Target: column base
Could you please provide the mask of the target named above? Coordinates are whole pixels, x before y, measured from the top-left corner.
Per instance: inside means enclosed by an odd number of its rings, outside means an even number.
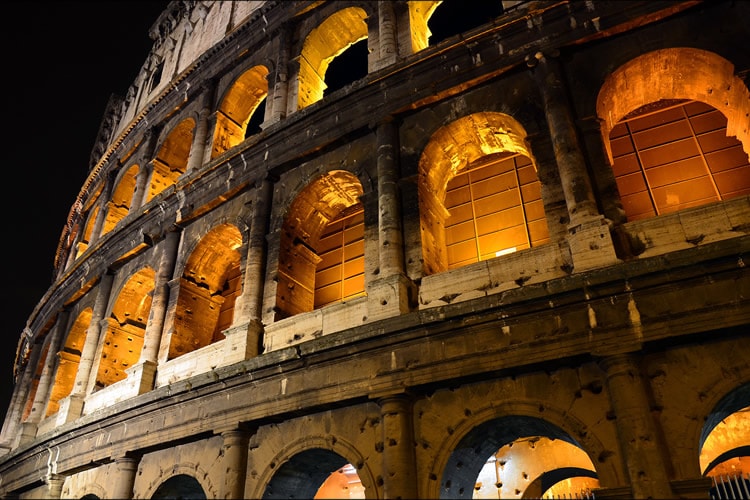
[[[260,341],[264,331],[264,327],[261,321],[257,319],[252,319],[247,323],[234,326],[224,331],[225,339],[224,355],[220,365],[224,366],[229,365],[260,355]]]
[[[710,497],[710,491],[713,486],[713,480],[709,477],[702,477],[694,479],[687,479],[670,481],[670,484],[675,495],[682,499],[705,499]]]
[[[83,415],[84,399],[82,395],[69,395],[69,396],[60,400],[58,412],[52,417],[54,420],[54,428],[64,424],[76,420]]]
[[[616,264],[620,261],[616,255],[613,241],[606,221],[603,216],[584,219],[568,226],[569,234],[567,238],[573,261],[574,273]]]
[[[31,442],[36,438],[38,427],[37,423],[23,422],[21,425],[21,431],[18,438],[18,445],[23,445],[27,443]]]
[[[412,310],[412,305],[416,303],[416,288],[411,280],[401,274],[397,274],[375,280],[367,285],[367,297],[368,321],[374,321],[391,317],[399,316]]]
[[[153,390],[155,382],[157,363],[152,361],[143,361],[125,370],[127,375],[128,385],[132,388],[134,393],[132,396],[143,394],[152,390]]]

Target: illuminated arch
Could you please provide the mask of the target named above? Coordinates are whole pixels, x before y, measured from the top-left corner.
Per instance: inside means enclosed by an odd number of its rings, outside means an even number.
[[[122,288],[114,302],[110,316],[107,320],[107,329],[105,333],[96,380],[96,387],[101,389],[126,378],[125,370],[138,362],[143,345],[146,326],[151,306],[155,280],[155,272],[151,267],[146,267],[131,276]]]
[[[562,441],[582,451],[589,458],[575,457],[573,464],[586,465],[590,459],[597,469],[590,468],[604,484],[616,484],[620,481],[617,460],[605,460],[611,453],[597,435],[567,409],[554,407],[545,401],[543,418],[540,417],[539,400],[506,399],[501,403],[495,403],[490,407],[473,409],[472,414],[453,427],[453,432],[436,448],[433,460],[427,465],[428,473],[437,477],[438,481],[423,480],[420,489],[429,498],[448,497],[460,497],[457,493],[461,488],[470,495],[481,470],[488,464],[488,457],[499,452],[504,445],[528,438],[544,437]],[[551,466],[551,470],[563,467],[565,462],[558,462]],[[449,480],[451,485],[446,489],[445,484]],[[530,475],[529,483],[535,478]]]
[[[225,223],[214,228],[203,237],[191,253],[181,274],[173,329],[170,340],[168,359],[172,359],[224,339],[223,330],[231,326],[236,298],[241,292],[241,257],[238,249],[242,244],[242,236],[238,228],[233,224]]]
[[[63,348],[58,354],[58,360],[45,416],[49,416],[59,411],[59,402],[72,392],[87,332],[93,312],[90,307],[83,310],[78,316],[68,332]]]
[[[82,231],[76,235],[77,241],[76,240],[75,258],[77,258],[85,252],[92,241],[93,231],[99,211],[100,203],[98,203],[103,190],[103,186],[99,185],[96,192],[92,193],[92,197],[87,207],[84,208],[85,217],[82,226]]]
[[[124,218],[130,211],[132,200],[135,191],[136,179],[139,167],[136,163],[126,170],[120,177],[114,189],[113,189],[111,198],[107,204],[107,211],[106,216],[102,230],[102,234],[105,234],[112,230],[118,222]]]
[[[428,25],[428,20],[442,0],[410,0],[408,3],[411,34],[412,53],[415,53],[429,46],[429,41],[431,34]]]
[[[337,498],[331,493],[336,489],[335,476],[345,474],[363,488],[350,498],[378,498],[375,487],[376,479],[365,458],[355,446],[338,436],[334,440],[323,436],[309,436],[291,442],[274,457],[273,462],[282,465],[272,468],[266,468],[256,483],[261,490],[256,492],[255,498],[289,498],[293,496],[300,498]],[[302,477],[305,481],[299,482]]]
[[[632,111],[652,103],[668,99],[686,99],[704,102],[717,109],[727,117],[727,135],[734,136],[742,143],[745,153],[750,154],[750,93],[742,80],[734,75],[734,66],[728,61],[714,53],[698,49],[682,47],[657,50],[637,57],[621,66],[608,77],[599,92],[596,105],[597,114],[602,120],[601,131],[610,161],[612,161],[612,153],[609,141],[610,132],[619,121]]]
[[[603,119],[602,132],[624,210],[629,220],[643,219],[750,193],[750,163],[747,155],[750,145],[748,133],[750,110],[750,94],[740,79],[733,75],[733,65],[711,52],[687,48],[676,48],[655,51],[636,58],[615,71],[604,84],[597,98],[597,112]]]
[[[216,123],[211,154],[212,159],[243,141],[248,133],[248,125],[256,112],[260,112],[266,109],[263,105],[268,93],[268,83],[267,78],[269,71],[265,66],[256,66],[241,74],[231,86],[223,98],[216,113]]]
[[[550,241],[534,159],[526,143],[526,131],[513,117],[501,113],[483,112],[463,117],[440,128],[431,136],[420,157],[418,187],[424,267],[427,275],[517,250],[538,245]],[[493,202],[482,204],[483,209],[473,202],[481,200]],[[468,236],[462,233],[468,227]]]
[[[707,417],[701,433],[700,452],[700,470],[703,475],[712,476],[726,476],[738,473],[750,474],[750,466],[750,408],[750,382],[735,389],[719,401]]]
[[[304,42],[299,60],[299,68],[297,102],[297,109],[302,109],[322,99],[326,86],[325,75],[331,61],[355,43],[366,38],[368,33],[367,21],[367,13],[360,7],[347,7],[331,15],[309,33]]]
[[[451,454],[441,477],[441,497],[454,498],[463,496],[461,491],[470,491],[474,488],[478,478],[487,473],[487,469],[493,469],[501,474],[500,486],[493,489],[501,498],[512,497],[524,492],[533,479],[547,472],[568,468],[573,475],[567,477],[579,477],[578,469],[586,470],[595,475],[594,464],[578,443],[566,432],[547,421],[539,418],[520,415],[507,415],[480,424],[462,437]],[[530,493],[538,497],[543,491]]]
[[[359,296],[364,294],[364,210],[359,198],[363,193],[363,189],[356,175],[346,171],[336,170],[321,176],[300,192],[291,205],[283,223],[281,235],[276,306],[278,319],[309,311],[327,304]]]
[[[175,464],[161,471],[155,481],[151,482],[143,497],[147,498],[189,498],[193,499],[208,498],[218,498],[218,492],[211,479],[211,475],[199,465],[187,462]]]
[[[195,119],[187,118],[174,127],[162,143],[153,161],[153,171],[151,175],[151,181],[147,196],[148,201],[165,189],[174,184],[181,175],[186,172],[188,159],[193,140],[195,128]]]

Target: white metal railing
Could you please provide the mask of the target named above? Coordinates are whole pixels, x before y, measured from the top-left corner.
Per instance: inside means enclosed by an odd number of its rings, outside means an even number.
[[[750,473],[730,475],[721,475],[712,477],[714,487],[711,489],[710,496],[712,500],[721,500],[725,499],[742,500],[750,500]]]

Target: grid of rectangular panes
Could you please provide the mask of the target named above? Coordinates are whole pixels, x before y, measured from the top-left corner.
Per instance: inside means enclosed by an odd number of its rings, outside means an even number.
[[[477,161],[448,182],[445,201],[445,207],[450,214],[445,223],[446,244],[449,268],[455,268],[538,245],[550,241],[541,196],[541,186],[532,162],[522,154]]]
[[[696,101],[681,101],[665,108],[640,114],[622,121],[612,129],[610,140],[614,162],[613,169],[623,205],[629,220],[637,220],[750,193],[750,164],[740,142],[733,137],[726,137],[726,117],[712,106]]]
[[[364,294],[364,214],[362,205],[358,204],[344,210],[327,225],[316,247],[317,254],[321,259],[316,268],[314,303],[315,308],[356,297]]]

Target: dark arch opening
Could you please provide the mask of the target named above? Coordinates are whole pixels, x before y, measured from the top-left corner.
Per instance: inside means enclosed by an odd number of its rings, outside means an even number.
[[[194,478],[190,476],[182,474],[170,478],[159,486],[152,497],[154,499],[160,499],[181,500],[185,499],[196,500],[203,500],[207,498],[206,494],[198,481]]]
[[[245,139],[262,131],[261,126],[264,121],[266,108],[266,103],[267,99],[264,97],[259,104],[251,116],[246,128],[245,133]]]
[[[263,499],[293,499],[297,498],[308,499],[314,498],[318,490],[331,473],[346,465],[348,461],[336,453],[329,450],[316,448],[304,451],[294,456],[280,467],[266,487]]]
[[[598,479],[598,475],[594,472],[589,470],[577,467],[564,467],[545,472],[539,476],[538,480],[540,481],[541,489],[542,493],[546,492],[552,486],[563,480],[575,477],[588,477]]]
[[[533,436],[543,436],[553,439],[560,439],[576,446],[580,445],[566,433],[552,424],[543,420],[524,416],[507,416],[485,422],[471,430],[458,444],[449,459],[443,472],[441,483],[440,498],[472,498],[476,479],[489,456],[505,445],[514,441],[519,438]]]
[[[445,0],[437,7],[427,22],[431,33],[429,40],[429,46],[435,45],[448,38],[489,22],[500,16],[504,12],[501,0],[486,0],[468,3],[455,0]]]
[[[365,77],[368,73],[368,52],[367,39],[365,38],[353,44],[331,61],[326,71],[325,76],[326,88],[323,95],[326,96],[352,83]]]
[[[737,388],[722,398],[713,410],[707,417],[701,433],[699,449],[702,449],[706,440],[713,429],[723,420],[728,416],[748,406],[750,401],[750,382]]]

